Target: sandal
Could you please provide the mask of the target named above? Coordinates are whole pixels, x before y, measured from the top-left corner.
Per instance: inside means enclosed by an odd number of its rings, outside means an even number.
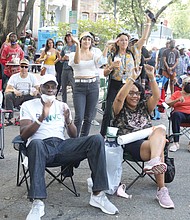
[[[148,165],[146,165],[143,170],[146,174],[152,174],[156,175],[161,174],[165,172],[166,172],[167,168],[167,164],[161,162],[159,163],[152,165],[154,166]]]

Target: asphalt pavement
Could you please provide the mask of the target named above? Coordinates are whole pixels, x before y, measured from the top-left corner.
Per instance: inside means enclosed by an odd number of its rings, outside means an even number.
[[[132,199],[124,199],[115,195],[107,197],[116,205],[120,212],[119,214],[112,216],[104,214],[100,210],[90,206],[89,203],[90,195],[87,190],[87,186],[86,179],[91,176],[87,160],[83,161],[80,165],[80,167],[74,170],[74,178],[77,190],[80,194],[80,197],[76,197],[59,183],[55,182],[47,189],[48,197],[45,202],[45,215],[41,220],[96,220],[94,219],[103,220],[113,219],[128,220],[186,220],[190,219],[190,159],[189,161],[190,154],[187,150],[187,146],[188,142],[187,138],[182,136],[180,139],[180,150],[169,155],[175,158],[176,174],[174,181],[167,185],[171,196],[175,204],[175,209],[168,209],[161,208],[156,200],[156,184],[148,177],[141,178],[128,190],[128,194],[132,195]],[[25,184],[19,187],[16,186],[17,157],[18,153],[12,148],[12,139],[19,134],[19,126],[10,126],[5,128],[5,151],[4,149],[5,158],[0,160],[0,219],[19,220],[24,220],[26,217],[31,207],[31,203],[27,199],[27,192]],[[122,183],[129,183],[136,175],[127,164],[123,164]],[[166,114],[162,112],[160,120],[153,121],[153,125],[160,124],[168,125],[168,120]],[[90,134],[97,134],[100,130],[100,126],[92,126]],[[73,116],[74,114],[71,91],[69,95],[68,103],[72,110]],[[98,112],[96,119],[101,124],[102,116]],[[69,180],[65,181],[69,184]]]

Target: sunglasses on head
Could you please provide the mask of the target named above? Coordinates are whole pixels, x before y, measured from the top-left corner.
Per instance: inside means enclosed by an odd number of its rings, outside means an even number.
[[[28,68],[28,66],[19,66],[22,68]]]

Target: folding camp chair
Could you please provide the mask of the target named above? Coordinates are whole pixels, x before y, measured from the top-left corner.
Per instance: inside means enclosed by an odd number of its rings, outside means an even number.
[[[29,171],[27,167],[26,166],[24,158],[25,158],[26,154],[26,142],[22,139],[20,135],[14,138],[12,142],[13,144],[14,149],[18,151],[18,155],[17,174],[16,184],[17,186],[21,186],[24,181],[26,183],[27,191],[29,191],[29,185],[28,180],[30,176],[29,175]],[[76,162],[75,163],[71,163],[68,165],[63,167],[63,166],[60,167],[60,171],[58,173],[54,174],[50,169],[51,168],[50,166],[46,167],[46,173],[48,173],[52,178],[52,179],[47,185],[46,183],[46,188],[48,187],[56,180],[60,183],[70,191],[77,197],[81,196],[79,195],[81,194],[77,193],[74,181],[72,175],[74,174],[69,175],[65,175],[65,172],[69,170],[73,170],[73,167]],[[64,182],[67,177],[69,177],[71,181],[72,185],[72,188],[68,187]]]
[[[97,112],[101,114],[102,115],[103,115],[105,107],[107,92],[107,80],[105,77],[101,78],[100,79],[100,94],[99,98],[98,105],[102,106],[97,108]]]
[[[156,181],[154,177],[154,176],[151,175],[144,172],[144,166],[145,162],[136,160],[137,159],[133,158],[131,154],[127,152],[124,152],[123,157],[123,163],[126,162],[132,169],[133,170],[137,173],[137,177],[133,180],[132,181],[131,183],[127,184],[126,185],[126,189],[128,189],[140,178],[142,178],[146,176],[146,175],[149,176],[156,184]]]
[[[7,113],[11,113],[13,111],[9,110],[0,109],[0,150],[1,152],[0,159],[4,159],[4,151],[5,143],[4,130],[5,126],[4,125],[5,114]]]
[[[174,134],[176,133],[172,134],[171,129],[172,122],[171,121],[171,116],[173,112],[172,110],[168,116],[169,123],[168,128],[168,136],[173,136],[178,135],[182,136],[181,135],[187,136],[186,137],[190,143],[190,123],[181,123],[180,126],[180,132],[176,134]]]
[[[146,162],[136,160],[136,159],[132,157],[132,155],[128,152],[125,151],[123,154],[123,163],[125,163],[126,162],[132,169],[133,170],[138,174],[137,176],[131,183],[127,184],[126,185],[126,190],[130,188],[138,179],[143,177],[147,175],[148,176],[156,183],[154,176],[151,176],[151,175],[144,172],[144,163]],[[108,127],[107,132],[107,138],[108,142],[111,141],[115,141],[116,144],[117,142],[117,138],[113,132],[114,132],[113,130],[114,127]],[[115,130],[116,128],[114,129]]]
[[[2,108],[3,97],[2,90],[2,79],[0,79],[0,150],[1,154],[0,155],[0,159],[4,159],[4,149],[5,145],[4,130],[4,123],[5,115],[6,113],[10,113],[13,111],[9,110],[6,110]]]

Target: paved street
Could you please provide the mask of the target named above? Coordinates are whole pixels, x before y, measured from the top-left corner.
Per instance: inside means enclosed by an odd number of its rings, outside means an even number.
[[[81,163],[79,168],[75,169],[74,174],[75,172],[74,178],[78,192],[80,193],[80,197],[76,197],[72,194],[59,183],[55,182],[48,188],[48,197],[45,203],[46,207],[45,209],[46,215],[41,219],[48,220],[96,220],[94,219],[103,220],[113,219],[128,220],[182,220],[186,220],[190,219],[190,164],[189,160],[190,154],[187,150],[188,141],[185,137],[181,137],[180,142],[180,150],[175,153],[170,153],[170,156],[175,157],[176,173],[175,179],[172,183],[167,185],[171,196],[175,204],[175,210],[168,210],[161,208],[155,198],[156,192],[156,185],[151,179],[146,176],[138,180],[127,192],[132,195],[132,199],[125,199],[117,197],[116,195],[108,196],[113,203],[117,206],[120,212],[118,215],[112,216],[104,214],[98,209],[92,207],[88,204],[90,196],[87,190],[86,178],[90,177],[90,173],[87,162],[86,160]],[[6,144],[4,154],[5,152],[5,159],[0,160],[0,219],[19,220],[24,220],[26,217],[31,207],[31,203],[27,199],[27,193],[25,183],[20,187],[16,186],[17,153],[13,148],[11,142],[14,137],[19,134],[19,127],[15,126],[10,126],[5,129],[5,134]],[[135,174],[130,167],[123,163],[123,168],[122,183],[129,183],[135,176]],[[152,122],[155,124],[163,124],[167,125],[168,121],[166,115],[162,113],[161,120]],[[99,126],[92,126],[91,134],[95,134],[99,132],[100,128]],[[73,109],[72,98],[71,93],[69,93],[69,105]],[[97,120],[101,123],[102,116],[97,114]]]

